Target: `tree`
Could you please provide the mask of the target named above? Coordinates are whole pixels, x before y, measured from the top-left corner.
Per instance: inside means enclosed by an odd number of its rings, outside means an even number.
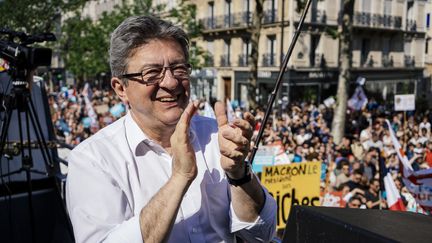
[[[248,91],[248,101],[250,108],[256,108],[257,104],[256,97],[257,88],[258,72],[259,45],[260,34],[262,25],[262,21],[264,13],[263,10],[263,6],[264,0],[255,0],[255,9],[252,20],[252,26],[249,27],[249,31],[251,35],[251,54],[249,57],[249,65],[250,69]]]
[[[53,32],[57,26],[54,26],[58,23],[62,14],[77,9],[85,4],[89,0],[40,0],[36,1],[32,0],[4,0],[0,2],[0,27],[6,27],[18,31],[22,31],[27,33],[34,34],[45,32]]]
[[[193,44],[193,39],[201,37],[203,27],[200,23],[196,18],[196,13],[197,9],[196,5],[192,3],[188,0],[181,0],[178,7],[171,9],[168,16],[172,19],[174,23],[179,23],[184,29],[187,33],[192,42],[190,48],[190,56],[189,61],[195,69],[201,69],[204,64],[204,60],[209,57],[209,53],[199,46]]]
[[[339,144],[344,136],[347,104],[347,85],[350,80],[350,71],[352,64],[352,37],[354,5],[355,0],[343,0],[342,5],[342,18],[339,24],[338,28],[339,44],[340,48],[339,53],[339,71],[337,95],[336,106],[333,118],[332,125],[332,134],[334,138],[335,143]]]
[[[109,72],[108,54],[110,35],[113,31],[125,18],[136,15],[148,15],[150,14],[158,16],[165,15],[166,18],[173,18],[176,23],[180,23],[189,33],[192,37],[197,35],[199,31],[199,25],[195,20],[196,10],[196,6],[184,0],[180,3],[179,7],[170,11],[165,11],[166,6],[164,4],[158,5],[152,5],[152,0],[135,0],[132,4],[128,4],[127,1],[123,1],[121,5],[115,7],[113,11],[102,13],[98,20],[93,21],[87,17],[81,15],[79,11],[74,12],[74,16],[64,21],[62,31],[63,35],[62,42],[62,52],[65,63],[65,67],[73,73],[77,79],[79,83],[86,80],[96,78],[101,72]],[[199,62],[197,56],[201,55],[203,51],[196,47],[191,47],[191,61],[194,67],[199,67]]]

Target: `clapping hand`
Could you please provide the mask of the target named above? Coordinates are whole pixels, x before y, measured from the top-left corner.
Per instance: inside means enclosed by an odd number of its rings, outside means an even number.
[[[243,177],[245,173],[245,160],[250,150],[250,144],[255,122],[254,116],[248,112],[244,113],[244,119],[236,118],[232,124],[229,124],[225,109],[225,105],[221,102],[216,102],[215,107],[215,113],[219,129],[218,138],[221,155],[221,166],[230,178],[239,179]]]

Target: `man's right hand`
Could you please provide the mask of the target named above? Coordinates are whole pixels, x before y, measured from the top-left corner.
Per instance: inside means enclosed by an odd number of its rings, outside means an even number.
[[[189,130],[191,119],[198,108],[199,102],[190,102],[185,109],[178,122],[175,130],[170,139],[172,155],[173,159],[173,167],[172,176],[174,177],[178,176],[191,182],[196,178],[198,172],[196,162],[195,152],[191,143],[189,135]]]

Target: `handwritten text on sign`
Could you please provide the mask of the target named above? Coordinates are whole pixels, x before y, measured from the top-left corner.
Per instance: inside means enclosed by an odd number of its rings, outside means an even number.
[[[319,198],[320,192],[320,188],[321,162],[306,162],[304,163],[298,163],[286,165],[270,166],[266,166],[263,168],[261,181],[275,199],[278,205],[277,224],[278,229],[284,228],[288,218],[291,206],[294,205],[305,205],[320,206]]]

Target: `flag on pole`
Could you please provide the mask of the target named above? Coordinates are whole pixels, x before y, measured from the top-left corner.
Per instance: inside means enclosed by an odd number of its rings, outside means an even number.
[[[211,118],[216,118],[214,111],[210,104],[206,101],[204,105],[204,109],[203,116]]]
[[[225,109],[227,109],[227,113],[228,123],[232,123],[234,119],[235,113],[233,109],[229,98],[227,98],[226,103],[227,108]]]
[[[97,120],[97,115],[90,100],[89,95],[91,91],[89,84],[90,83],[86,83],[84,87],[82,92],[85,103],[85,108],[87,112],[87,115],[90,119],[90,126],[95,128],[99,128],[98,119]]]
[[[357,87],[353,95],[348,101],[348,107],[349,107],[354,110],[362,110],[366,105],[368,101],[368,100],[362,86],[357,86]]]
[[[427,169],[416,171],[414,171],[405,154],[397,138],[396,137],[389,120],[386,120],[390,133],[392,142],[399,158],[400,162],[400,167],[399,169],[402,175],[403,181],[408,190],[413,196],[420,206],[422,206],[425,210],[430,211],[432,210],[432,169]]]
[[[387,203],[390,210],[402,211],[406,211],[405,205],[404,205],[399,191],[396,186],[391,174],[385,164],[385,160],[383,159],[379,159],[380,190],[385,190],[387,199]]]

